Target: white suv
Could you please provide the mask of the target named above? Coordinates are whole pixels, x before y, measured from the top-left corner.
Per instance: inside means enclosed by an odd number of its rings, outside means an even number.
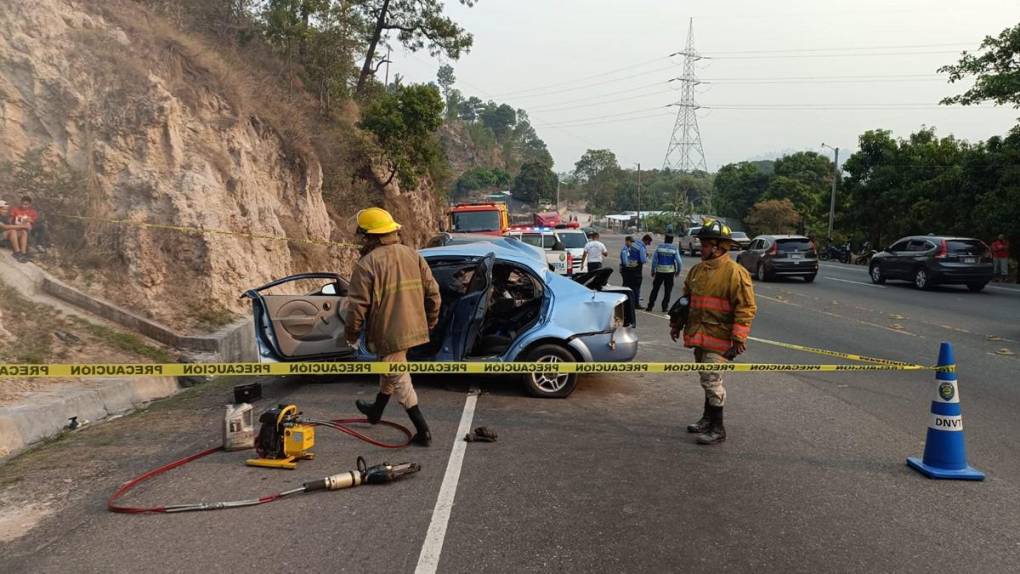
[[[549,227],[513,227],[503,235],[517,239],[527,244],[541,248],[545,252],[548,265],[552,272],[562,275],[569,275],[573,273],[575,264],[573,255],[564,247],[563,243],[557,236],[557,231]]]
[[[587,235],[581,229],[556,229],[554,233],[567,252],[572,256],[572,273],[585,273],[587,265],[582,266],[582,261],[584,252],[584,248],[588,241]]]

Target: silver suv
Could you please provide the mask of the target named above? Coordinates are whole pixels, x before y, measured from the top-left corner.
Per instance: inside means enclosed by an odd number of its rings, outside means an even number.
[[[695,257],[699,256],[701,248],[700,240],[697,235],[701,228],[700,226],[688,229],[687,232],[681,235],[678,240],[678,247],[681,252],[686,252]]]

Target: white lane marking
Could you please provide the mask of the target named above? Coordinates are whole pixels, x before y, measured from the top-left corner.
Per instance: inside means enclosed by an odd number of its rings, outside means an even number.
[[[466,400],[441,487],[434,508],[431,520],[415,571],[416,574],[434,574],[437,570],[460,475],[467,443],[462,439],[470,430],[478,395],[477,389],[472,389]]]
[[[831,280],[860,285],[871,287],[880,288],[887,288],[886,286],[863,282],[843,279],[838,278],[830,276],[823,276],[823,278]]]

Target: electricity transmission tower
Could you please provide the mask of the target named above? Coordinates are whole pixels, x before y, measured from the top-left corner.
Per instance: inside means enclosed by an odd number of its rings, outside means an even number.
[[[671,105],[679,108],[677,114],[672,134],[665,157],[664,168],[689,173],[696,170],[708,172],[698,125],[696,111],[700,108],[695,101],[694,88],[701,83],[695,75],[695,63],[702,58],[695,50],[693,36],[693,18],[690,19],[686,48],[672,55],[684,55],[684,66],[682,76],[674,80],[681,82],[681,96],[680,101]]]

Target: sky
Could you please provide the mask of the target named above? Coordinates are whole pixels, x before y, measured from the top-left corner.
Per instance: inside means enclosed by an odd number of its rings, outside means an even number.
[[[801,149],[831,154],[821,143],[840,148],[840,162],[855,150],[859,135],[870,129],[888,129],[901,138],[924,126],[974,142],[1007,131],[1020,118],[1020,111],[1009,107],[937,107],[939,99],[963,91],[969,83],[948,84],[937,68],[957,61],[962,50],[976,51],[983,37],[1020,23],[1020,0],[867,0],[822,2],[799,0],[777,2],[714,0],[478,0],[472,8],[447,0],[447,13],[475,36],[472,51],[453,62],[459,91],[525,109],[555,159],[555,171],[569,171],[587,148],[611,148],[623,167],[662,168],[678,109],[665,107],[680,100],[679,82],[668,82],[683,73],[683,56],[668,56],[684,49],[691,17],[695,49],[703,58],[696,62],[698,122],[709,171],[731,162],[772,158]],[[389,74],[399,73],[407,82],[434,82],[437,69],[447,60],[396,48]]]

